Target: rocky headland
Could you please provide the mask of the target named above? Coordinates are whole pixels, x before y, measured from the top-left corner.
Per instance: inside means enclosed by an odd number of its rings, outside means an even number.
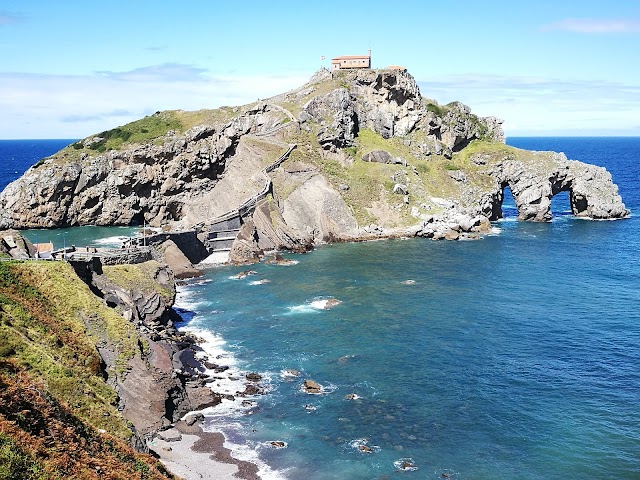
[[[202,433],[197,424],[201,417],[185,414],[218,404],[231,394],[210,388],[217,376],[226,376],[225,367],[204,356],[196,338],[175,328],[180,319],[174,308],[176,281],[201,275],[198,265],[216,255],[218,261],[251,263],[278,249],[304,253],[317,244],[411,236],[439,239],[476,238],[489,231],[491,221],[500,219],[505,188],[511,189],[520,221],[551,221],[551,197],[567,190],[574,216],[590,219],[619,219],[629,215],[607,170],[569,159],[561,153],[524,151],[505,145],[500,119],[477,116],[458,101],[444,106],[422,96],[413,77],[404,71],[370,70],[329,72],[321,69],[301,88],[250,105],[192,112],[159,112],[133,123],[86,138],[39,162],[0,194],[0,258],[0,280],[0,387],[11,393],[0,410],[0,442],[20,451],[22,468],[39,468],[63,477],[83,468],[88,478],[132,478],[127,472],[145,470],[145,478],[173,478],[154,458],[136,452],[148,452],[149,442],[156,442],[156,452],[186,476],[198,475],[177,461],[185,453],[172,441],[184,438],[210,455],[237,464],[243,478],[256,478],[256,467],[229,458],[218,435]],[[143,239],[144,248],[111,255],[69,255],[66,262],[33,262],[37,250],[14,229],[133,224],[154,226],[156,232]],[[72,452],[88,452],[87,441],[107,434],[112,450],[89,452],[100,461],[89,462],[79,453],[63,462],[48,461],[57,441],[52,424],[66,431]],[[239,396],[260,394],[259,378],[248,375]],[[43,409],[51,412],[36,429],[21,419]],[[304,383],[307,393],[319,393],[322,387],[309,380]],[[337,300],[327,299],[321,308],[331,308]],[[276,254],[268,262],[287,262]]]
[[[620,219],[629,215],[607,170],[568,159],[561,153],[524,151],[505,145],[501,119],[477,116],[458,101],[443,106],[423,96],[410,73],[388,70],[319,71],[301,88],[246,106],[194,112],[162,111],[133,123],[86,138],[39,162],[0,194],[0,228],[46,228],[80,225],[125,225],[145,223],[172,232],[191,232],[204,249],[225,253],[222,258],[241,263],[254,261],[270,250],[305,251],[322,242],[350,241],[393,236],[420,236],[437,239],[471,238],[488,230],[490,221],[500,218],[504,189],[511,189],[521,221],[549,221],[551,197],[567,190],[574,216],[592,219]],[[172,261],[188,270],[204,256],[200,254]],[[172,259],[180,255],[174,244],[162,247]]]

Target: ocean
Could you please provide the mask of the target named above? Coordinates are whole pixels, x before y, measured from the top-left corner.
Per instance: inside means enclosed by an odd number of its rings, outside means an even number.
[[[295,264],[210,269],[205,277],[180,289],[178,300],[185,320],[182,327],[201,333],[215,362],[229,364],[232,377],[248,371],[260,373],[267,393],[244,402],[225,402],[208,413],[206,428],[223,431],[237,455],[259,462],[264,477],[313,480],[336,479],[640,479],[640,222],[640,138],[563,138],[509,138],[508,143],[521,148],[563,151],[569,157],[609,168],[633,217],[625,220],[596,222],[571,218],[566,194],[552,201],[554,220],[546,224],[517,223],[512,200],[505,198],[504,219],[493,224],[493,233],[478,241],[451,242],[417,239],[323,246],[305,255],[284,255]],[[31,160],[15,161],[0,178],[5,183],[26,169]],[[323,393],[309,396],[301,387],[306,378],[323,385]],[[329,297],[342,302],[330,309],[319,309]],[[229,385],[228,372],[224,372],[219,389]],[[0,142],[0,160],[5,169],[4,142]],[[256,273],[237,279],[237,274],[248,269]],[[274,448],[271,441],[283,441],[287,448]]]

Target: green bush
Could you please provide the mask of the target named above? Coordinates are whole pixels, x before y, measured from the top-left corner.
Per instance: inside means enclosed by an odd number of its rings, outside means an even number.
[[[446,107],[438,105],[438,104],[429,102],[431,103],[426,103],[426,107],[428,111],[433,113],[440,117],[444,117],[446,115],[447,111]]]
[[[46,476],[41,465],[18,447],[12,439],[4,433],[0,432],[0,479],[5,480],[45,480]]]

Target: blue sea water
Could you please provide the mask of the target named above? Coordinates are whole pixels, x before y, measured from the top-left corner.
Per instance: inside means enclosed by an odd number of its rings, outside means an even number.
[[[475,242],[440,242],[418,239],[326,246],[304,255],[287,255],[299,263],[289,266],[259,264],[249,267],[257,273],[242,279],[230,278],[247,267],[225,267],[209,271],[204,280],[182,288],[179,301],[190,310],[185,326],[218,335],[240,369],[262,373],[270,390],[247,409],[232,410],[209,418],[209,428],[223,430],[239,452],[254,451],[271,472],[268,476],[295,479],[567,479],[640,479],[640,224],[637,217],[608,223],[577,220],[568,215],[566,198],[553,201],[554,221],[548,224],[517,223],[513,204],[504,204],[506,219],[495,223],[495,233]],[[640,209],[640,138],[510,138],[508,143],[521,148],[564,151],[569,157],[609,168],[626,204],[635,215]],[[300,390],[303,379],[313,379],[327,388],[323,395],[308,395]],[[342,303],[327,311],[313,307],[320,298],[337,297]],[[400,459],[411,459],[417,470],[399,471]],[[270,448],[269,441],[286,441],[287,449]],[[299,370],[300,378],[280,375],[286,369]],[[368,445],[371,453],[361,453],[359,445]],[[354,392],[360,399],[345,399]]]
[[[12,181],[20,177],[28,168],[36,163],[41,159],[54,153],[74,142],[74,140],[62,139],[53,139],[49,140],[0,140],[0,192]]]

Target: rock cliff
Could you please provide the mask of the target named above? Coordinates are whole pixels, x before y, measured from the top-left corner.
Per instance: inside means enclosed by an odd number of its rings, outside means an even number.
[[[0,228],[54,227],[91,224],[112,225],[147,224],[182,230],[196,227],[210,245],[222,244],[208,233],[219,218],[238,218],[241,226],[226,233],[237,240],[228,249],[235,262],[258,258],[264,250],[276,248],[303,250],[318,242],[339,241],[394,235],[422,235],[434,238],[459,238],[487,230],[488,221],[500,217],[504,188],[511,188],[522,220],[549,221],[551,196],[568,190],[574,215],[596,219],[624,218],[628,213],[609,174],[604,169],[569,160],[561,154],[528,152],[505,146],[500,119],[476,116],[459,101],[444,106],[424,97],[409,73],[389,70],[361,70],[330,72],[321,69],[304,87],[242,107],[194,112],[159,112],[142,120],[85,139],[38,163],[0,194]],[[178,255],[168,246],[169,258]]]

